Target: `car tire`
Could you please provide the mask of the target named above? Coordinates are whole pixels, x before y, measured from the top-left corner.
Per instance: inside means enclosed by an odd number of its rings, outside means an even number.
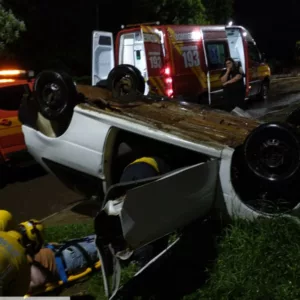
[[[267,102],[269,98],[269,84],[266,80],[262,83],[260,91],[258,95],[258,100],[261,101]]]
[[[141,94],[143,95],[145,91],[145,83],[144,79],[139,70],[135,67],[131,65],[127,65],[119,65],[112,69],[108,75],[107,84],[108,88],[111,90],[113,98],[119,98],[123,96],[127,96],[132,95]]]
[[[73,109],[80,101],[80,94],[77,93],[75,85],[71,77],[67,73],[48,70],[40,73],[36,78],[33,91],[33,98],[36,108],[36,123],[35,128],[48,137],[56,137],[62,135],[67,129],[73,116]],[[51,99],[53,99],[54,97],[57,103],[51,103]]]
[[[43,117],[50,121],[59,121],[67,118],[71,118],[74,106],[77,104],[78,93],[77,93],[75,85],[71,77],[67,73],[48,70],[42,72],[37,75],[34,85],[34,97],[39,109],[39,111]]]
[[[208,94],[206,93],[199,95],[198,99],[197,104],[202,105],[208,106],[209,104]]]
[[[244,142],[243,153],[246,166],[250,173],[263,182],[270,184],[286,184],[295,178],[295,174],[300,173],[300,146],[299,137],[292,127],[285,124],[277,123],[267,123],[259,126],[250,133]]]

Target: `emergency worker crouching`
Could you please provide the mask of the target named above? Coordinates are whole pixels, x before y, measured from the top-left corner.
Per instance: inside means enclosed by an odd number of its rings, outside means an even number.
[[[43,225],[38,221],[33,219],[23,222],[18,225],[16,225],[11,214],[8,211],[0,210],[0,296],[23,296],[27,293],[31,278],[31,267],[27,257],[31,257],[39,251],[43,244]]]

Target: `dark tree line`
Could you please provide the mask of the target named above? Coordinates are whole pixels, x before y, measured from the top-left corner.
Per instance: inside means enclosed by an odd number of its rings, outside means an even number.
[[[0,29],[0,41],[7,48],[0,48],[1,54],[0,65],[16,63],[25,68],[32,69],[37,72],[43,69],[50,68],[61,69],[78,76],[90,75],[91,55],[91,35],[93,30],[97,29],[117,32],[122,24],[136,23],[159,20],[164,24],[170,23],[181,24],[215,24],[226,23],[233,13],[233,0],[150,0],[106,1],[93,0],[87,1],[79,0],[71,2],[60,0],[5,0],[0,7],[0,21],[4,11],[9,14],[9,10],[14,12],[2,19],[2,25]],[[5,33],[3,28],[10,28]],[[13,26],[8,25],[14,22]]]

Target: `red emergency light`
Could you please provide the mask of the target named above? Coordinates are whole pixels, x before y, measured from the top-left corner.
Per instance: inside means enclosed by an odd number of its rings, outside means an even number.
[[[163,73],[165,77],[164,79],[165,85],[165,92],[168,97],[172,98],[174,93],[173,88],[173,80],[171,76],[171,69],[169,65],[168,65],[163,69]]]
[[[0,79],[0,83],[6,83],[15,82],[15,79],[10,79],[4,78],[6,79]]]
[[[30,78],[34,77],[34,72],[30,70],[30,71],[15,69],[0,69],[0,77],[5,76],[5,77],[22,78]]]

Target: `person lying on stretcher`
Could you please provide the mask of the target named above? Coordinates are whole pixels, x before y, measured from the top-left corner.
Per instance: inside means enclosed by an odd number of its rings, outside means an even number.
[[[33,258],[27,257],[31,265],[31,281],[28,293],[33,294],[39,292],[49,284],[57,284],[60,280],[64,283],[68,282],[68,276],[80,274],[90,267],[92,268],[99,259],[95,241],[96,235],[90,235],[85,237],[68,241],[62,244],[54,243],[46,244]]]

